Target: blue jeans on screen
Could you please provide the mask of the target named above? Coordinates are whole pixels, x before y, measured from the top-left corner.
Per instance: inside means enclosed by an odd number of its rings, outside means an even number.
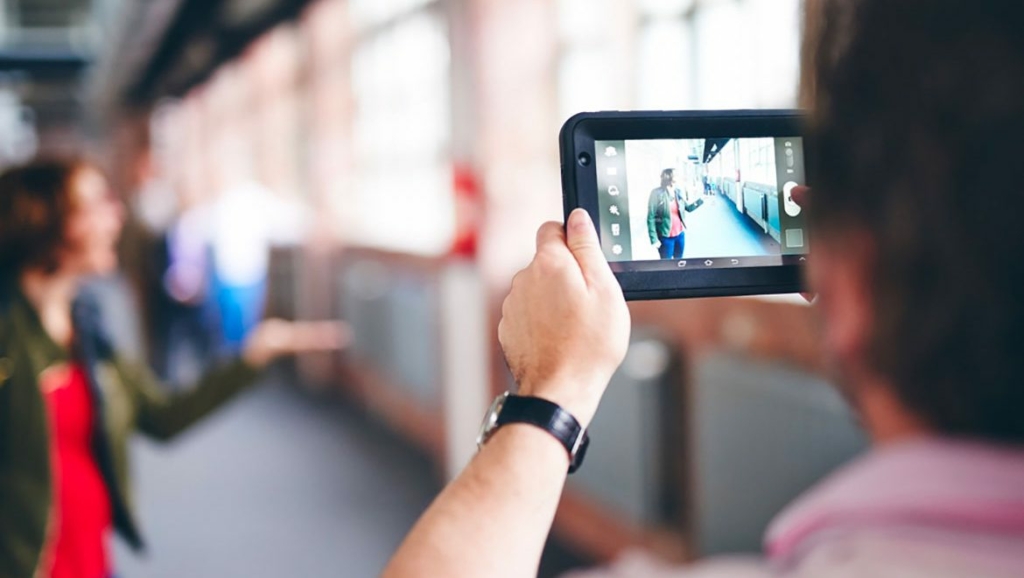
[[[659,252],[662,259],[668,259],[679,260],[683,258],[685,243],[685,232],[675,237],[659,237],[661,244],[659,248]]]

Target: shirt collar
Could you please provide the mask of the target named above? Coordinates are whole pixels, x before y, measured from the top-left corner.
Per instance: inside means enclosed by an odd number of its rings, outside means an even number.
[[[953,529],[971,528],[993,532],[1024,533],[1024,448],[933,438],[912,440],[873,450],[837,472],[792,504],[773,521],[766,536],[766,551],[772,559],[783,559],[794,553],[805,541],[822,531],[848,527],[906,525]]]

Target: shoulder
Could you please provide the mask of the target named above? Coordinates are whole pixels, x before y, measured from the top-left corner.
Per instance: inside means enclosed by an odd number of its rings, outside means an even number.
[[[9,334],[13,329],[10,321],[12,310],[15,306],[14,292],[13,283],[0,277],[0,349],[4,349],[12,338]]]

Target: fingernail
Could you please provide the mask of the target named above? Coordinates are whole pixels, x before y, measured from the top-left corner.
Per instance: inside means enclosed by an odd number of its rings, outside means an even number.
[[[591,228],[592,228],[592,222],[589,214],[586,210],[577,208],[570,214],[570,227],[579,232],[583,232]]]

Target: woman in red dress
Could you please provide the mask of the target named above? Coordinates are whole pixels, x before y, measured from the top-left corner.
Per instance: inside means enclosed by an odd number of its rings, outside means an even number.
[[[162,440],[176,435],[255,382],[259,369],[278,356],[302,351],[339,348],[344,332],[335,323],[297,324],[274,320],[262,322],[247,342],[240,357],[213,370],[189,391],[169,398],[151,376],[151,372],[120,357],[104,336],[94,309],[77,299],[79,286],[85,277],[110,273],[117,267],[116,245],[124,222],[124,209],[99,170],[84,162],[40,162],[0,174],[0,577],[108,578],[112,573],[107,544],[109,531],[115,529],[137,550],[143,546],[142,536],[133,514],[127,474],[127,441],[136,430]]]

